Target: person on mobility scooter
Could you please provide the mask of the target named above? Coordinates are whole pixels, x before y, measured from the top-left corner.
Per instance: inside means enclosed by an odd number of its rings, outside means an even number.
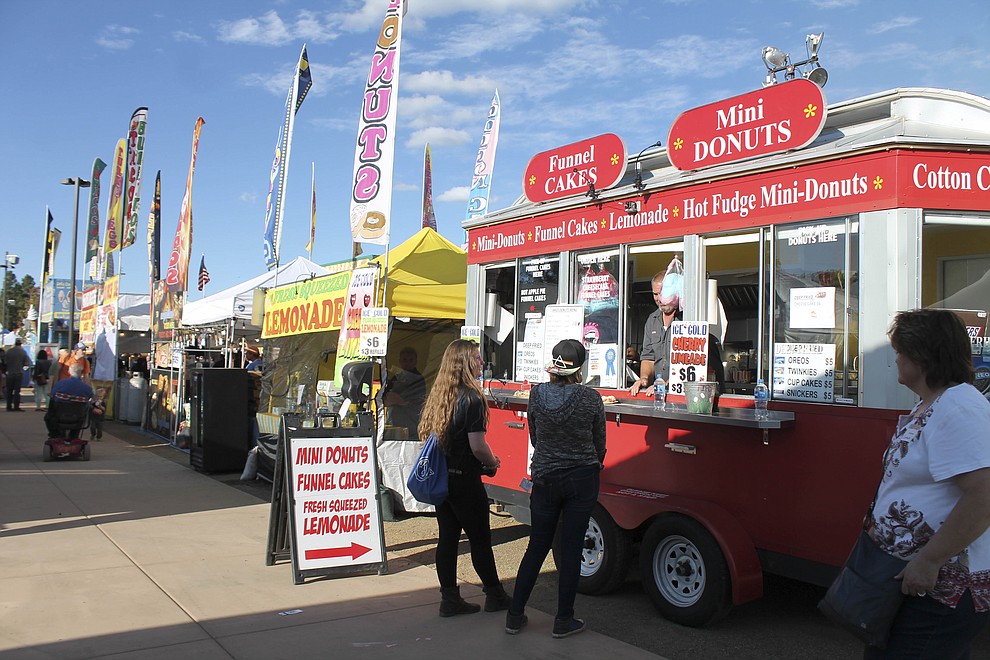
[[[69,378],[57,382],[51,389],[49,407],[44,417],[49,436],[44,445],[43,456],[45,461],[63,457],[80,457],[84,460],[89,460],[90,456],[89,442],[82,437],[82,433],[89,425],[89,415],[94,393],[92,387],[81,379],[83,368],[81,364],[75,363],[69,366]]]

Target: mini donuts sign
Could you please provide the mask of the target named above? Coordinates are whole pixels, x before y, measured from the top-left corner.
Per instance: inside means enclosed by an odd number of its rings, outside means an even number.
[[[523,189],[528,200],[532,202],[544,202],[586,193],[591,185],[600,190],[614,186],[621,178],[626,168],[626,154],[624,145],[617,135],[609,133],[543,152],[532,157],[525,171]]]
[[[694,170],[804,147],[815,140],[823,128],[826,117],[826,104],[822,89],[807,79],[799,78],[790,81],[686,111],[675,120],[668,135],[668,155],[672,164],[679,170]]]

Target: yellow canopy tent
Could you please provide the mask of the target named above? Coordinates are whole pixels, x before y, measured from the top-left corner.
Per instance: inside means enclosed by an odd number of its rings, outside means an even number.
[[[391,317],[423,319],[464,319],[466,299],[466,253],[431,228],[423,228],[409,239],[387,253],[372,260],[383,268],[388,267],[388,280],[385,306],[389,308]]]

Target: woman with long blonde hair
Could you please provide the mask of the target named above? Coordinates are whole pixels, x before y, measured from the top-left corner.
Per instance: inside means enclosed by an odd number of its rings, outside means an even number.
[[[507,609],[510,601],[499,578],[492,549],[488,497],[481,479],[483,470],[495,471],[501,463],[485,439],[488,417],[488,406],[478,380],[483,364],[477,343],[460,339],[452,342],[445,351],[435,380],[424,405],[418,429],[421,439],[435,433],[448,460],[448,497],[436,510],[439,532],[436,553],[436,567],[441,589],[440,617],[479,612],[480,605],[469,603],[460,596],[456,573],[458,545],[462,531],[467,535],[471,550],[472,563],[482,582],[486,596],[485,612],[494,612]]]

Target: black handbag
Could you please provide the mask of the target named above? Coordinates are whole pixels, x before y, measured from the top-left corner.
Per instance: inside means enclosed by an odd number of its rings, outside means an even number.
[[[850,632],[870,646],[882,649],[886,647],[891,627],[905,597],[901,590],[901,581],[893,579],[908,563],[885,552],[870,538],[866,531],[862,531],[852,551],[840,573],[818,605],[818,609],[834,623]]]

